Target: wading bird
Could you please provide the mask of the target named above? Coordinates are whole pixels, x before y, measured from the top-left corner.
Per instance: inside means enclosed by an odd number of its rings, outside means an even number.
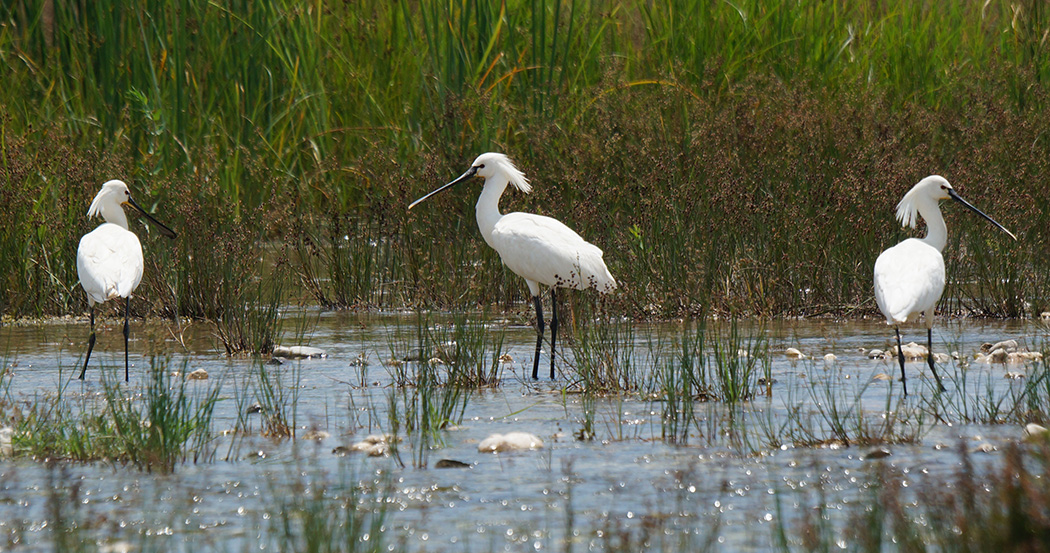
[[[899,325],[914,319],[923,314],[928,336],[928,363],[940,391],[945,390],[935,368],[932,341],[932,331],[935,307],[945,287],[945,266],[941,252],[946,245],[947,230],[939,208],[939,200],[951,198],[977,213],[1016,240],[1016,236],[958,195],[946,179],[940,176],[932,175],[921,180],[906,194],[897,206],[896,218],[904,225],[915,228],[919,214],[925,220],[928,230],[925,238],[909,238],[881,253],[874,264],[874,290],[877,303],[889,324],[895,327],[904,394],[906,397],[905,367]]]
[[[539,284],[550,286],[552,307],[551,328],[551,378],[555,378],[555,349],[558,326],[556,288],[571,288],[582,290],[593,287],[603,294],[616,288],[616,282],[604,263],[602,250],[586,241],[564,224],[550,217],[516,212],[501,215],[498,202],[509,183],[524,193],[531,192],[531,186],[523,173],[514,166],[508,157],[500,153],[486,153],[477,157],[470,168],[458,178],[411,203],[409,209],[436,194],[476,176],[484,177],[485,183],[476,206],[476,217],[479,229],[486,243],[498,252],[504,264],[516,274],[526,279],[537,314],[537,339],[532,377],[537,380],[540,353],[544,331],[544,322]]]
[[[105,183],[90,205],[87,215],[91,217],[101,215],[105,222],[81,238],[77,255],[77,266],[79,281],[87,295],[90,311],[91,332],[89,336],[87,353],[79,379],[84,379],[96,337],[95,328],[95,305],[117,297],[125,299],[123,335],[125,343],[125,380],[128,381],[128,346],[129,334],[128,313],[130,297],[141,281],[144,266],[142,250],[137,236],[128,229],[128,222],[122,206],[129,205],[139,211],[167,237],[175,239],[176,233],[155,219],[134,201],[126,184],[118,180],[112,180]]]

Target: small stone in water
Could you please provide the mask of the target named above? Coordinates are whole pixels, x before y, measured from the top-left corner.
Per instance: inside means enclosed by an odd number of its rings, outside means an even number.
[[[492,434],[480,443],[478,447],[478,451],[484,453],[494,453],[517,450],[524,450],[539,449],[545,447],[542,441],[538,436],[525,432],[516,431],[505,434]]]
[[[207,371],[203,369],[196,369],[185,376],[189,380],[205,380],[209,378],[209,375]]]
[[[837,360],[837,356],[833,353],[829,353],[824,356],[824,362],[829,364],[833,363]]]
[[[1000,348],[1005,350],[1008,352],[1012,352],[1018,350],[1018,344],[1016,340],[1010,339],[1008,340],[1004,340],[996,343],[991,346],[990,350],[993,351]]]
[[[892,377],[884,373],[879,373],[879,374],[874,375],[873,380],[884,381],[888,381],[892,380]]]
[[[441,459],[435,464],[435,468],[441,469],[448,468],[469,468],[472,466],[470,464],[455,460],[449,459]]]
[[[893,455],[888,449],[882,448],[877,448],[867,453],[863,456],[863,460],[876,459],[884,458]]]
[[[997,449],[995,446],[987,442],[983,442],[974,448],[972,452],[977,453],[994,453]]]
[[[884,352],[879,349],[872,349],[868,351],[868,357],[871,359],[880,359],[884,357]]]
[[[320,441],[326,439],[331,435],[328,432],[320,430],[309,430],[300,438],[306,440],[311,440]]]
[[[349,450],[362,452],[372,457],[377,457],[387,455],[390,449],[389,442],[394,439],[386,433],[382,435],[368,435],[365,439],[350,446]]]
[[[1007,363],[1012,364],[1021,364],[1032,361],[1037,361],[1042,360],[1042,353],[1038,352],[1029,352],[1026,351],[1022,352],[1010,352],[1007,356]]]
[[[1030,441],[1038,439],[1047,439],[1050,435],[1050,430],[1038,424],[1031,423],[1026,425],[1023,436],[1026,441]]]
[[[4,427],[0,429],[0,457],[9,457],[14,455],[13,446],[12,442],[14,431],[13,427]]]
[[[797,359],[805,359],[806,357],[798,348],[790,347],[785,350],[785,355],[790,358]]]
[[[1005,373],[1004,377],[1008,379],[1022,379],[1026,376],[1022,373],[1016,372],[1008,372],[1006,373]]]
[[[327,358],[327,353],[323,350],[318,348],[305,346],[274,346],[273,355],[277,357],[282,357],[291,359],[312,358]]]
[[[929,352],[926,346],[921,345],[914,342],[911,342],[902,346],[901,350],[906,360],[910,361],[925,360]],[[896,356],[898,353],[897,349],[891,348],[889,351],[891,355]]]

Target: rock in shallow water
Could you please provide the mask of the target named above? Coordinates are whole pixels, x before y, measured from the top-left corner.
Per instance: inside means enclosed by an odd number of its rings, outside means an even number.
[[[868,452],[863,456],[863,460],[879,459],[891,456],[892,454],[888,449],[884,448],[877,448]]]
[[[1034,441],[1047,440],[1050,436],[1050,430],[1038,424],[1032,423],[1027,424],[1023,433],[1023,437],[1025,441]]]
[[[449,459],[441,459],[435,464],[435,468],[441,469],[450,468],[470,468],[471,466],[469,463],[465,463],[460,461]]]
[[[273,352],[274,357],[282,357],[290,359],[317,358],[326,358],[327,354],[323,349],[306,346],[275,346]]]
[[[186,375],[187,380],[205,380],[209,378],[209,375],[207,371],[203,369],[198,369],[193,371]]]
[[[545,447],[542,441],[538,436],[525,432],[515,431],[504,434],[492,434],[480,443],[479,442],[478,451],[484,453],[495,453],[508,451],[537,449]]]
[[[13,427],[4,427],[0,429],[0,457],[9,457],[13,456],[13,446],[12,442],[14,431]]]

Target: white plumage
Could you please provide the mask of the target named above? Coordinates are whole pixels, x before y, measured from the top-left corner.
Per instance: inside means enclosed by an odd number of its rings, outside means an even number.
[[[87,295],[90,306],[120,297],[128,298],[139,284],[142,278],[144,262],[140,243],[136,235],[118,224],[106,222],[81,238],[77,259],[78,278]]]
[[[84,377],[95,341],[94,308],[96,304],[118,298],[125,298],[125,319],[124,328],[126,381],[128,377],[127,343],[128,339],[128,300],[142,279],[144,263],[141,245],[136,235],[128,229],[128,223],[122,205],[130,205],[139,210],[169,238],[175,238],[175,233],[154,219],[133,201],[126,183],[112,179],[104,184],[89,208],[87,217],[102,216],[105,222],[91,232],[83,236],[78,247],[77,258],[78,278],[87,295],[90,312],[91,331],[87,353],[80,378]]]
[[[896,218],[904,225],[915,229],[920,215],[926,221],[927,235],[923,238],[909,238],[881,253],[874,265],[874,289],[876,301],[888,324],[896,328],[899,359],[905,396],[907,392],[904,370],[904,356],[901,350],[899,324],[913,321],[922,313],[928,335],[928,363],[940,389],[944,388],[936,371],[932,351],[932,328],[935,316],[935,308],[944,290],[946,278],[942,252],[947,240],[947,229],[939,208],[939,200],[952,198],[980,215],[1014,238],[1012,234],[992,219],[960,197],[944,177],[933,175],[920,180],[903,198],[897,206]]]
[[[875,294],[877,303],[891,326],[916,320],[920,313],[925,313],[927,328],[932,326],[935,306],[943,292],[945,284],[945,268],[941,251],[917,238],[910,238],[884,251],[877,259],[875,265]]]
[[[554,377],[554,355],[557,330],[556,288],[571,288],[580,290],[595,288],[603,294],[616,288],[616,282],[604,263],[602,250],[584,239],[558,220],[545,216],[516,212],[503,215],[499,210],[499,200],[509,184],[526,193],[532,190],[530,183],[505,155],[500,153],[485,153],[476,158],[470,169],[458,178],[412,203],[409,209],[428,198],[476,175],[485,178],[485,184],[476,205],[476,217],[480,232],[488,245],[497,251],[505,265],[516,274],[525,278],[537,311],[538,337],[532,378],[537,378],[539,355],[544,328],[540,290],[540,284],[551,287],[553,317],[551,321],[551,378]]]

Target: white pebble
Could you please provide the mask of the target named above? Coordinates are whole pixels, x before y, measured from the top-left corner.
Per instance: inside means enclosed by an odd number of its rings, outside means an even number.
[[[538,436],[525,432],[516,431],[505,434],[493,434],[488,437],[478,444],[478,451],[484,453],[493,453],[517,450],[529,450],[543,448],[544,446],[543,442]]]

